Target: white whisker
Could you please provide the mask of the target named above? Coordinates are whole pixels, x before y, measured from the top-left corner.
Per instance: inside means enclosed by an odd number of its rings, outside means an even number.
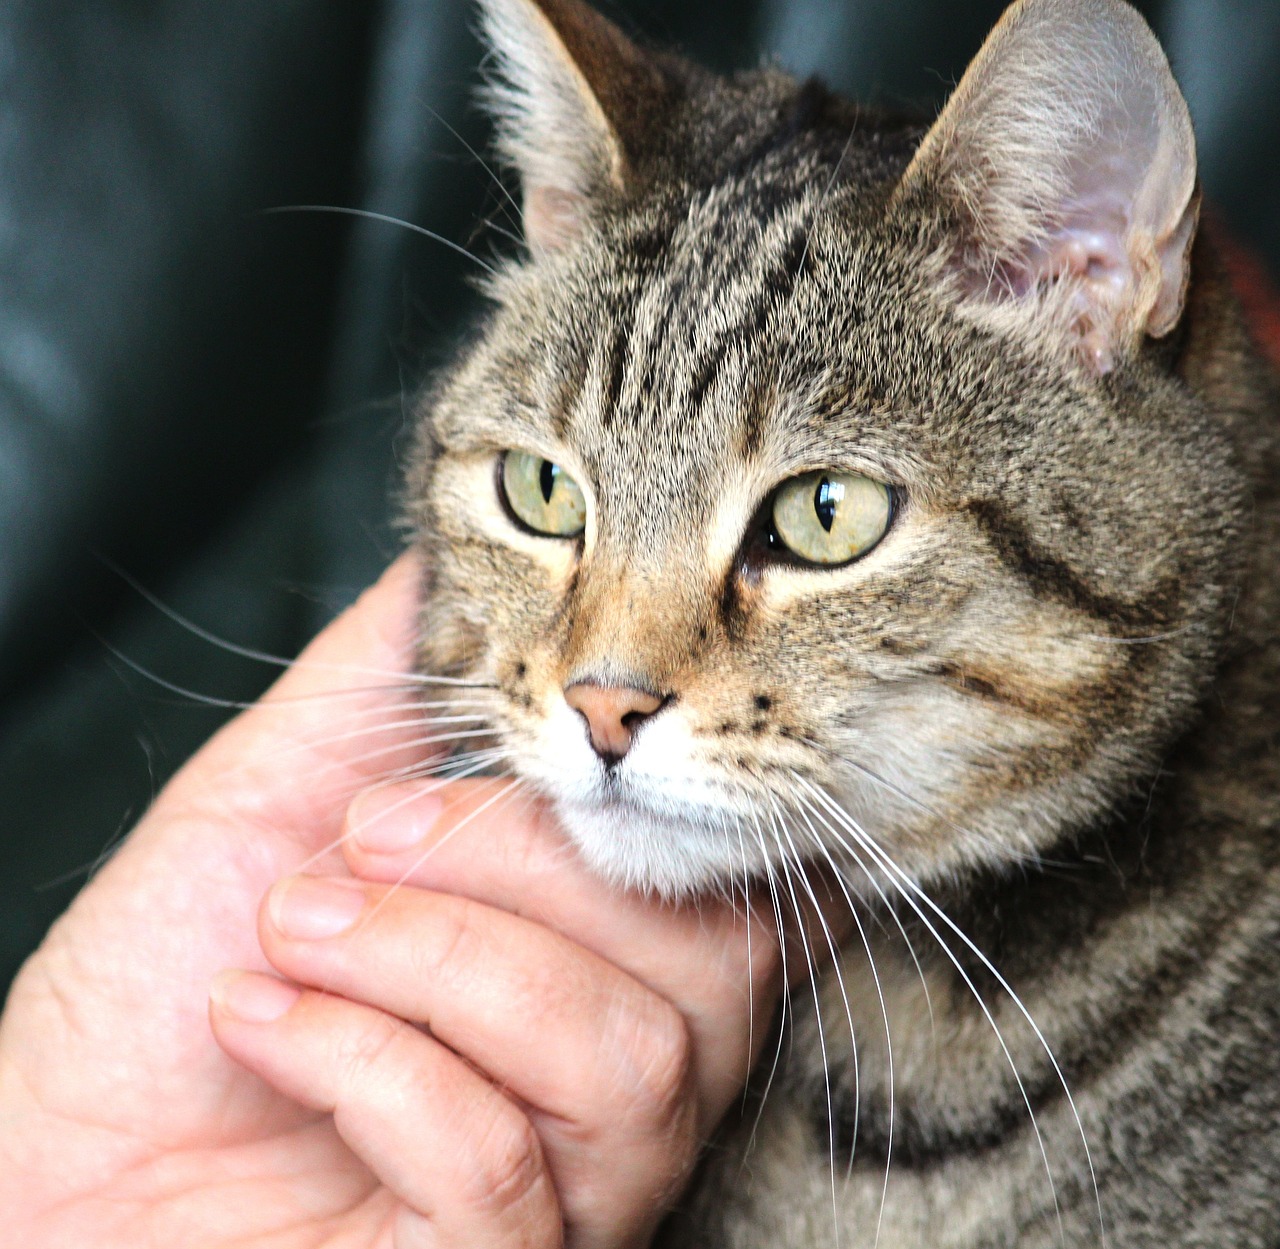
[[[342,206],[304,204],[272,207],[260,210],[260,215],[266,216],[287,213],[302,213],[306,212],[327,213],[352,216],[398,226],[435,241],[476,264],[492,277],[498,276],[495,267],[474,254],[461,245],[446,237],[419,225],[385,214],[369,210]]]
[[[788,892],[797,923],[801,949],[805,958],[815,1011],[819,1049],[822,1063],[828,1134],[828,1154],[831,1162],[830,1180],[833,1232],[836,1248],[840,1246],[840,1226],[838,1196],[835,1174],[835,1150],[836,1126],[831,1081],[831,1072],[816,967],[809,943],[804,913],[795,889],[794,874],[799,873],[803,881],[803,867],[798,858],[793,862],[784,849],[781,837],[786,834],[784,821],[771,794],[770,801],[772,807],[771,830],[778,852],[783,881]],[[832,957],[836,958],[835,945],[815,897],[809,892],[815,907],[815,914],[830,946]],[[796,849],[792,841],[792,855]],[[852,1019],[850,1014],[850,1027],[852,1031]]]
[[[765,866],[765,882],[768,889],[778,936],[784,988],[779,1010],[777,1041],[764,1087],[761,1094],[754,1122],[748,1138],[747,1154],[753,1150],[768,1096],[773,1086],[780,1066],[790,1004],[790,977],[788,965],[784,918],[777,886],[776,874],[767,852],[758,812],[752,812],[753,831]]]
[[[865,949],[879,999],[885,1026],[888,1056],[889,1120],[885,1187],[882,1198],[876,1238],[878,1243],[884,1208],[884,1195],[887,1191],[888,1164],[892,1154],[895,1109],[894,1100],[894,1064],[888,1015],[875,963],[856,903],[849,893],[840,871],[809,817],[810,812],[820,815],[801,795],[796,795],[801,799],[800,814],[808,826],[814,844],[825,857],[852,917]],[[851,1009],[836,953],[833,948],[832,955],[841,994],[849,1024],[854,1072],[855,1095],[853,1137],[846,1166],[846,1181],[851,1175],[860,1118],[861,1097],[858,1047]]]
[[[750,873],[741,819],[738,818],[735,823],[743,870],[743,894],[746,925],[748,975],[747,980],[748,1002],[748,1062],[755,1053],[755,1009],[753,977],[751,972],[754,967],[752,939],[752,917],[750,886]],[[745,1082],[743,1092],[745,1098],[747,1087]],[[749,1070],[745,1075],[749,1077]]]
[[[388,889],[387,893],[372,909],[363,922],[371,921],[388,897],[418,871],[437,853],[475,820],[502,799],[509,800],[521,790],[525,783],[518,778],[495,778],[500,787],[498,792],[475,808],[411,864]],[[394,810],[403,804],[396,804]]]
[[[1033,1030],[1058,1076],[1076,1119],[1092,1176],[1093,1165],[1087,1141],[1075,1105],[1058,1064],[1040,1030],[1016,994],[981,951],[966,936],[867,833],[822,790],[801,778],[814,797],[827,808],[890,878],[945,954],[967,987],[992,1030],[1009,1066],[1028,1114],[1049,1183],[1061,1243],[1065,1245],[1065,1231],[1056,1185],[1045,1142],[1029,1095],[1016,1063],[993,1014],[966,970],[917,901],[917,897],[962,940],[1000,984]],[[1095,1178],[1094,1187],[1101,1226],[1101,1205]]]
[[[405,780],[422,779],[428,783],[378,815],[380,820],[425,795],[433,792],[454,781],[476,775],[503,756],[504,752],[482,752],[470,761],[468,766],[457,768],[451,767],[452,761],[443,761],[430,772],[420,771],[411,776],[403,774],[368,787],[371,792]],[[336,838],[310,856],[294,869],[295,873],[305,872],[322,861],[360,831],[364,825],[344,831]]]

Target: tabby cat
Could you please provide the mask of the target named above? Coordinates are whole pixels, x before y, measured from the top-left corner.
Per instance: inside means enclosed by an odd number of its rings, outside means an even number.
[[[408,496],[426,566],[422,668],[487,681],[488,757],[551,797],[578,852],[606,878],[673,898],[746,887],[786,914],[823,866],[858,921],[831,969],[792,998],[742,1109],[716,1139],[662,1244],[707,1247],[1280,1246],[1280,645],[1277,384],[1251,344],[1201,216],[1193,136],[1186,107],[1154,35],[1123,0],[1021,0],[1007,12],[933,126],[859,107],[768,67],[724,78],[635,43],[578,0],[483,0],[501,150],[520,175],[526,255],[497,266],[487,322],[426,402]]]

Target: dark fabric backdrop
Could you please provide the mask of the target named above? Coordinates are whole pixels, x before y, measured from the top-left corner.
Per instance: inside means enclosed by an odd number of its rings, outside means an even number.
[[[223,702],[254,698],[274,669],[239,657],[184,628],[134,586],[223,639],[288,655],[376,574],[397,548],[391,503],[411,397],[474,313],[464,258],[407,230],[334,214],[262,212],[299,203],[359,207],[419,223],[484,254],[504,203],[482,161],[487,130],[470,102],[480,54],[465,0],[12,0],[0,8],[0,993],[18,964],[167,777],[227,714],[163,683]],[[768,55],[865,98],[936,108],[1003,7],[1001,0],[640,0],[602,6],[628,29],[726,70]],[[1280,7],[1271,0],[1170,0],[1139,5],[1163,36],[1197,119],[1206,187],[1238,234],[1280,273]]]

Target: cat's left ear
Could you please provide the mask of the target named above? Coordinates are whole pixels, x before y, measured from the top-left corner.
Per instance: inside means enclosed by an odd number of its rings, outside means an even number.
[[[1003,16],[919,149],[894,198],[942,207],[952,229],[950,265],[958,272],[970,306],[995,319],[1039,317],[1099,376],[1133,353],[1144,336],[1163,337],[1175,327],[1183,309],[1199,206],[1194,138],[1187,108],[1161,48],[1143,18],[1122,0],[1020,0]]]
[[[523,195],[523,220],[526,239],[535,255],[562,249],[577,239],[598,196],[625,191],[647,131],[669,88],[657,61],[581,0],[480,0],[484,31],[496,60],[486,96],[497,121],[499,149],[520,173]]]

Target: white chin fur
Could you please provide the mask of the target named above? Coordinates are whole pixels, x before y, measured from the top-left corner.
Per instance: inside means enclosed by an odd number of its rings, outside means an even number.
[[[627,805],[600,806],[559,799],[556,808],[565,829],[591,869],[617,886],[656,893],[671,900],[714,889],[723,890],[735,878],[740,887],[745,877],[762,871],[766,861],[751,838],[740,834],[732,820],[719,827],[664,816]]]
[[[710,890],[722,891],[765,869],[767,861],[747,819],[732,810],[722,791],[701,775],[695,763],[698,748],[678,710],[643,728],[617,776],[609,781],[591,748],[580,717],[561,700],[553,701],[531,749],[516,756],[517,769],[553,799],[563,827],[590,869],[613,884],[675,899]]]

